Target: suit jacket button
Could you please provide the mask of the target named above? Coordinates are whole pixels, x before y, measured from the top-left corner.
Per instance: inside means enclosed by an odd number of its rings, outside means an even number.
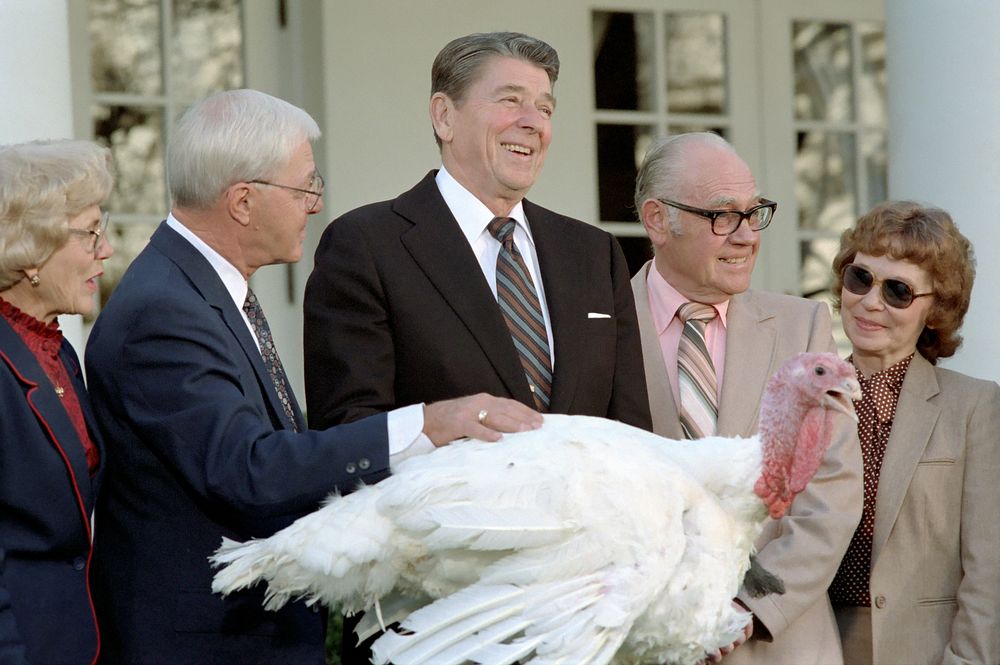
[[[361,458],[358,462],[358,466],[363,472],[369,469],[371,465],[370,461],[366,458]]]
[[[72,564],[75,570],[79,571],[83,571],[86,566],[86,560],[82,557],[77,557],[73,560]]]
[[[357,467],[354,462],[350,462],[346,465],[345,469],[348,474],[352,474],[356,473],[357,469]]]
[[[884,595],[878,595],[875,599],[875,606],[880,609],[885,607],[886,603],[886,599]]]

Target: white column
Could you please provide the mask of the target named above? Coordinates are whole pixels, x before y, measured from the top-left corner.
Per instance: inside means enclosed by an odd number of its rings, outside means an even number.
[[[978,269],[971,307],[962,330],[965,342],[955,357],[941,364],[974,376],[1000,381],[1000,232],[1000,72],[1000,3],[995,0],[886,0],[886,13],[889,120],[889,197],[896,199],[910,199],[946,209],[975,247]]]
[[[0,89],[3,93],[3,101],[0,105],[0,145],[37,139],[73,138],[73,110],[71,94],[67,0],[0,0]],[[79,316],[60,316],[60,324],[67,338],[81,356],[84,344],[82,320]]]

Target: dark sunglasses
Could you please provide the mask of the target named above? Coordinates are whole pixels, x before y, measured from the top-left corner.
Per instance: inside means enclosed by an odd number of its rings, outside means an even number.
[[[877,282],[881,282],[881,297],[886,304],[896,309],[905,309],[909,307],[915,298],[933,295],[933,292],[915,294],[911,286],[901,280],[891,279],[877,280],[871,271],[861,266],[854,264],[844,265],[842,272],[843,287],[853,294],[863,296],[867,294]]]

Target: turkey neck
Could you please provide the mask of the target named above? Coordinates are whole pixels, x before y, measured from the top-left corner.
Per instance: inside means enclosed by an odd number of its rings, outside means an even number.
[[[777,518],[784,514],[797,491],[791,488],[793,471],[797,480],[803,475],[804,468],[801,462],[811,463],[815,447],[820,449],[820,458],[824,447],[809,445],[814,436],[830,431],[826,423],[826,410],[818,406],[811,408],[805,403],[801,394],[792,384],[774,378],[762,403],[759,428],[762,461],[760,478],[754,488],[755,493],[763,500],[771,517]],[[810,458],[806,460],[798,460],[802,456]]]

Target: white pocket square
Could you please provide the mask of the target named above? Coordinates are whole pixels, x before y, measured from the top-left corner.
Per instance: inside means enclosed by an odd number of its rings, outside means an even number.
[[[588,319],[608,319],[612,317],[608,314],[597,312],[589,312],[587,316]]]

